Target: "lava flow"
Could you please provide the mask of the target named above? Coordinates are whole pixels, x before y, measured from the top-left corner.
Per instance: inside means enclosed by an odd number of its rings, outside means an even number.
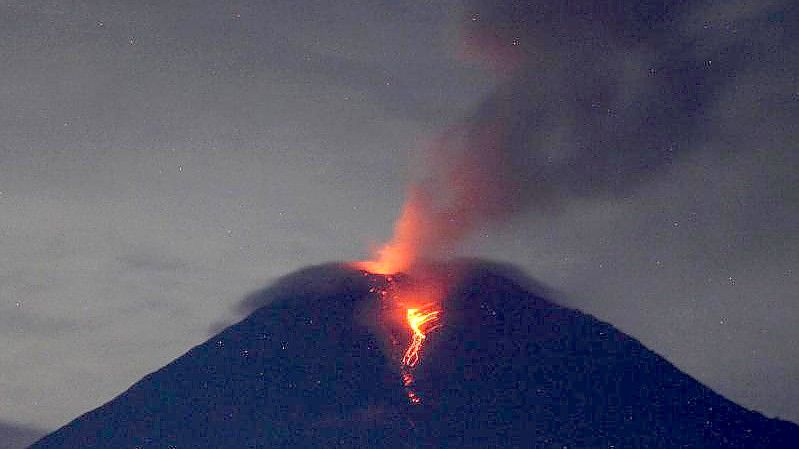
[[[396,281],[395,274],[407,271],[415,264],[417,256],[414,234],[418,229],[418,212],[413,201],[406,204],[396,226],[394,239],[377,251],[375,260],[356,262],[356,267],[372,274],[386,275],[387,284],[378,290],[381,301],[387,301],[385,309],[392,311],[392,318],[403,323],[402,326],[407,328],[410,334],[407,346],[403,353],[400,363],[400,374],[410,404],[421,404],[421,398],[413,387],[415,381],[414,370],[421,361],[423,345],[429,332],[439,327],[442,313],[441,302],[445,295],[444,285],[437,281],[417,276],[401,281]]]
[[[401,372],[403,381],[409,401],[413,404],[419,404],[421,400],[417,393],[412,389],[414,378],[411,370],[419,363],[421,347],[426,337],[426,333],[438,326],[437,322],[441,311],[437,309],[427,312],[423,312],[416,308],[409,308],[406,315],[407,321],[413,332],[412,338],[402,358],[402,368]]]
[[[421,404],[421,399],[412,387],[415,381],[413,371],[421,361],[422,348],[428,333],[439,326],[442,313],[441,302],[445,295],[444,284],[427,276],[417,276],[412,274],[410,279],[395,282],[394,274],[403,273],[407,274],[418,268],[419,250],[428,239],[429,233],[424,223],[430,213],[420,192],[412,190],[395,225],[393,238],[375,252],[375,257],[371,260],[356,262],[354,266],[369,273],[386,276],[387,284],[379,290],[379,297],[384,301],[389,301],[384,309],[392,311],[392,318],[402,322],[410,334],[408,344],[400,361],[400,373],[409,401],[413,404]]]
[[[444,291],[440,283],[429,280],[405,278],[401,280],[394,276],[389,275],[385,278],[387,282],[383,287],[372,289],[384,303],[383,310],[387,311],[390,322],[401,323],[401,327],[407,329],[409,333],[407,345],[402,354],[399,369],[403,385],[410,404],[421,404],[421,398],[414,388],[415,380],[414,370],[421,363],[424,343],[430,332],[439,327],[442,315],[441,300],[444,296]]]
[[[434,310],[426,313],[414,308],[409,308],[407,311],[407,321],[413,332],[411,343],[405,352],[402,361],[403,365],[411,368],[416,366],[419,361],[419,354],[423,342],[426,337],[426,331],[436,327],[436,323],[441,310]]]

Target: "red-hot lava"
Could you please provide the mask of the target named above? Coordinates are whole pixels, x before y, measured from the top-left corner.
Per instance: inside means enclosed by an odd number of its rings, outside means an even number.
[[[435,327],[438,320],[438,316],[441,310],[434,310],[426,312],[416,308],[408,308],[406,315],[407,321],[413,332],[412,341],[403,355],[402,364],[411,368],[416,366],[419,361],[419,353],[423,342],[426,337],[426,332]]]
[[[401,311],[401,317],[409,335],[408,343],[401,360],[400,372],[410,403],[418,404],[422,401],[412,387],[414,382],[413,370],[421,363],[424,344],[428,334],[445,321],[442,305],[448,287],[445,280],[428,274],[420,260],[428,256],[438,257],[445,256],[462,239],[478,226],[503,216],[514,204],[510,179],[492,180],[491,175],[503,162],[499,148],[503,130],[501,124],[491,123],[471,135],[471,144],[480,149],[480,156],[476,157],[468,151],[456,151],[462,129],[456,127],[435,140],[430,149],[441,163],[435,165],[448,165],[436,182],[410,187],[406,201],[396,223],[392,239],[376,251],[373,259],[355,263],[356,267],[370,273],[391,276],[400,273],[410,275],[409,281],[393,282],[379,292],[382,300],[391,302],[389,310]],[[446,157],[454,153],[461,153],[454,157]]]
[[[413,370],[420,363],[423,344],[429,332],[439,326],[442,312],[441,303],[445,292],[440,283],[414,277],[410,282],[394,283],[391,275],[411,272],[419,257],[419,248],[426,239],[426,230],[423,224],[425,210],[418,195],[410,194],[395,225],[393,238],[376,252],[374,259],[355,263],[357,267],[373,274],[387,275],[388,286],[378,292],[382,300],[392,302],[387,310],[403,311],[402,319],[410,334],[408,343],[401,360],[400,372],[408,399],[413,404],[421,404],[421,398],[413,388],[414,380]]]
[[[456,248],[458,243],[479,227],[502,219],[513,213],[520,205],[519,180],[513,176],[496,176],[497,173],[508,173],[511,162],[503,150],[508,130],[501,119],[454,126],[432,141],[427,149],[435,175],[411,186],[405,203],[395,225],[393,237],[377,251],[372,259],[355,263],[356,267],[370,273],[389,276],[400,273],[410,275],[409,282],[395,282],[379,292],[382,300],[391,302],[390,310],[400,311],[409,336],[409,342],[401,361],[401,375],[411,403],[420,403],[420,399],[411,387],[414,382],[413,370],[421,363],[424,344],[429,332],[443,324],[446,319],[442,306],[448,285],[445,280],[429,276],[420,260],[427,258],[447,258]]]
[[[413,388],[414,380],[413,370],[420,363],[423,344],[429,332],[439,326],[442,313],[441,302],[446,292],[442,283],[414,276],[409,282],[396,283],[392,275],[410,272],[419,258],[419,243],[423,241],[422,210],[418,197],[411,195],[405,205],[395,226],[393,239],[377,250],[373,260],[357,262],[355,266],[372,274],[387,275],[388,284],[378,292],[381,300],[391,302],[386,309],[403,313],[400,318],[409,332],[409,340],[400,362],[400,372],[408,399],[413,404],[421,404],[421,398]]]
[[[414,388],[415,379],[414,370],[421,363],[424,343],[429,333],[440,326],[443,313],[441,302],[445,295],[444,284],[439,281],[420,277],[408,278],[404,277],[400,278],[387,274],[385,286],[379,287],[374,287],[371,291],[377,294],[384,303],[381,309],[386,311],[388,320],[392,329],[396,325],[406,330],[407,343],[399,361],[399,370],[408,400],[413,404],[421,404],[421,398]],[[363,263],[357,263],[357,265],[363,269]]]

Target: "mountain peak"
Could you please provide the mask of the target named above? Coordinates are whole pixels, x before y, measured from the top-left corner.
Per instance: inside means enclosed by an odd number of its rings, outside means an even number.
[[[750,412],[711,391],[626,334],[586,314],[557,305],[541,296],[546,290],[510,267],[473,260],[436,265],[426,272],[454,280],[442,305],[442,323],[425,338],[424,358],[414,369],[414,387],[425,401],[415,405],[408,402],[401,381],[400,365],[391,346],[403,345],[385,323],[377,291],[388,283],[414,282],[403,274],[391,279],[335,264],[307,268],[280,280],[271,287],[251,295],[244,303],[257,310],[137,383],[110,402],[82,416],[36,443],[32,448],[151,448],[184,447],[264,448],[341,447],[378,448],[447,447],[472,448],[499,447],[680,448],[786,448],[799,439],[798,426]]]

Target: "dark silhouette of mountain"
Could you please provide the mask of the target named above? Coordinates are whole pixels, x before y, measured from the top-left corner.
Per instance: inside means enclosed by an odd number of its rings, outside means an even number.
[[[586,314],[554,304],[530,292],[539,290],[520,276],[490,263],[465,262],[437,268],[459,280],[443,304],[442,326],[427,336],[421,363],[416,368],[414,389],[424,401],[416,406],[409,403],[401,383],[395,348],[404,346],[384,315],[385,309],[373,288],[413,281],[401,275],[390,280],[332,264],[301,271],[250,297],[248,303],[263,305],[245,318],[136,384],[110,402],[82,416],[34,444],[32,448],[411,448],[416,447],[445,448],[791,448],[799,441],[799,426],[749,411],[716,394],[622,332]]]
[[[28,446],[46,433],[45,431],[38,429],[31,428],[7,422],[0,422],[0,449],[21,449]]]

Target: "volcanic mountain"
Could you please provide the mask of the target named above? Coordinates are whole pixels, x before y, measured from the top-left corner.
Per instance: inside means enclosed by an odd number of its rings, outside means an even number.
[[[250,297],[261,308],[137,383],[107,404],[87,413],[34,444],[32,448],[415,448],[788,448],[799,442],[799,426],[746,410],[710,390],[611,325],[543,298],[533,283],[501,266],[480,262],[460,262],[438,270],[457,273],[442,304],[440,321],[427,332],[420,360],[413,370],[413,387],[421,402],[409,401],[397,356],[407,344],[408,336],[389,319],[381,295],[388,284],[411,285],[412,277],[375,275],[342,265],[326,265],[305,269]]]

